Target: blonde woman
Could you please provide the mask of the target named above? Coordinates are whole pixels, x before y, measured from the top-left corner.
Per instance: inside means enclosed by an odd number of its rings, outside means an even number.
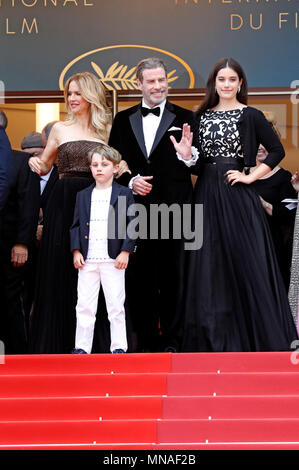
[[[66,122],[57,122],[51,130],[47,144],[41,158],[31,158],[28,163],[31,169],[41,175],[47,174],[55,160],[59,174],[59,178],[49,200],[40,250],[40,256],[35,299],[31,322],[30,347],[30,352],[41,353],[69,353],[73,347],[75,331],[75,315],[77,274],[73,266],[69,243],[69,229],[72,223],[75,202],[77,192],[91,184],[91,177],[87,156],[88,152],[101,143],[106,143],[110,129],[111,116],[106,101],[104,88],[101,83],[93,74],[87,72],[76,74],[69,78],[66,84],[64,93],[68,116]]]

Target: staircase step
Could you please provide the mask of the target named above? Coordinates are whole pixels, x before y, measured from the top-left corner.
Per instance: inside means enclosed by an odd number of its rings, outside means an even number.
[[[299,394],[295,396],[232,396],[200,397],[188,396],[163,398],[162,405],[162,419],[209,419],[210,416],[213,419],[238,419],[261,418],[299,418]]]
[[[239,442],[288,442],[299,443],[299,419],[232,419],[202,420],[162,420],[158,422],[157,440],[161,444],[184,443],[188,444],[195,443],[209,443],[226,442],[230,443]]]
[[[152,447],[154,451],[155,450],[161,451],[162,450],[190,450],[188,451],[197,450],[299,450],[299,442],[295,443],[283,442],[250,442],[232,443],[222,442],[220,443],[207,443],[203,444],[199,443],[179,444],[157,444]],[[248,457],[246,454],[246,459]]]
[[[142,373],[138,374],[129,374],[69,374],[53,375],[26,375],[0,376],[0,398],[24,397],[61,397],[65,396],[72,397],[103,396],[110,395],[114,396],[155,395],[166,395],[166,374],[146,374]]]
[[[291,372],[270,372],[264,373],[260,372],[256,373],[199,373],[177,374],[175,373],[167,375],[167,393],[170,396],[195,395],[235,395],[296,395],[299,389],[299,374]]]
[[[94,420],[74,420],[72,421],[34,421],[22,422],[18,421],[12,422],[0,422],[0,447],[19,444],[19,446],[46,445],[74,445],[109,444],[139,444],[143,443],[147,444],[157,442],[156,432],[157,428],[156,424],[156,420],[108,420],[104,421]]]
[[[20,421],[57,420],[97,420],[101,417],[104,419],[152,419],[161,418],[162,414],[162,397],[158,396],[153,396],[143,397],[139,396],[129,397],[113,397],[67,397],[55,398],[51,397],[35,398],[0,398],[0,421],[11,421],[16,420]]]
[[[47,374],[94,373],[111,373],[111,371],[118,373],[137,373],[141,372],[148,373],[167,372],[171,370],[171,353],[141,354],[126,354],[122,355],[102,354],[91,354],[77,355],[69,354],[53,355],[28,355],[24,356],[18,355],[9,355],[5,356],[5,363],[0,366],[0,375],[4,374],[17,375]]]
[[[181,353],[172,355],[172,372],[216,372],[219,370],[223,372],[296,372],[298,369],[298,354],[294,351],[288,352],[257,352],[223,353]]]

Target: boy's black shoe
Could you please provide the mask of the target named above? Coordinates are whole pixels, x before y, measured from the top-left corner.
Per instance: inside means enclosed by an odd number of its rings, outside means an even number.
[[[126,352],[122,349],[116,349],[112,351],[112,355],[113,354],[125,353]]]
[[[78,349],[74,348],[71,353],[74,354],[87,354],[87,353],[86,351],[82,349]]]

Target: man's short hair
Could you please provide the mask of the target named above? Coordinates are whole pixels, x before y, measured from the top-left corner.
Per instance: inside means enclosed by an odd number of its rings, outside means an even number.
[[[91,164],[93,155],[98,154],[107,160],[111,161],[114,165],[115,165],[119,164],[122,158],[119,152],[115,149],[114,148],[104,144],[99,144],[99,145],[90,151],[89,151],[87,155],[89,163]]]
[[[52,122],[47,123],[42,130],[41,134],[44,133],[46,141],[48,140],[50,133],[52,129],[52,128],[57,121],[50,121]]]
[[[2,126],[5,130],[8,124],[8,120],[6,115],[1,109],[0,112],[0,126]]]
[[[167,77],[167,69],[165,64],[161,59],[154,57],[150,57],[152,58],[147,58],[140,61],[137,65],[136,71],[136,75],[137,79],[141,82],[143,81],[143,71],[146,70],[158,68],[163,68],[165,72],[165,73]]]

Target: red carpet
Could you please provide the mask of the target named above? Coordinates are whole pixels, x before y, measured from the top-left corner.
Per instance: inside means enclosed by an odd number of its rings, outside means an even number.
[[[299,366],[291,362],[291,353],[167,354],[7,356],[5,364],[0,364],[0,449],[268,449],[299,449]]]

